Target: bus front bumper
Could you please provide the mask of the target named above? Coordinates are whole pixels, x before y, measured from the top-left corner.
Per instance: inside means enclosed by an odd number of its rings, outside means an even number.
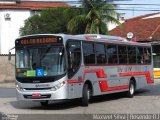
[[[62,88],[59,89],[55,91],[47,90],[43,90],[27,91],[22,91],[16,88],[17,100],[59,100],[68,99],[67,92],[67,90],[66,89],[62,87]]]

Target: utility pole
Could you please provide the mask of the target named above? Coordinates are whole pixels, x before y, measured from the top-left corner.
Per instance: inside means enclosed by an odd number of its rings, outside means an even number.
[[[133,12],[132,10],[133,13],[132,14],[134,18],[134,13],[135,11],[133,6]]]

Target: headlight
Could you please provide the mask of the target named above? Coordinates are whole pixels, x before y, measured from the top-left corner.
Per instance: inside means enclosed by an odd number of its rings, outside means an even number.
[[[16,88],[21,91],[25,91],[24,90],[21,86],[16,83]]]
[[[56,85],[51,88],[52,91],[55,91],[60,88],[65,84],[65,81],[61,82],[60,83]]]

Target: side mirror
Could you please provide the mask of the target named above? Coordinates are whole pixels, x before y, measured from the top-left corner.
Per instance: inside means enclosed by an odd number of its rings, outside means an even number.
[[[10,62],[11,58],[12,55],[10,51],[16,48],[14,47],[9,50],[8,59]]]
[[[8,57],[9,62],[11,59],[11,52],[9,52]]]

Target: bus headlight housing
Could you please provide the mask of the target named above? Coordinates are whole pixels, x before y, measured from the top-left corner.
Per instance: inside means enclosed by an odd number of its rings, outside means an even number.
[[[64,81],[62,82],[60,82],[56,85],[51,88],[51,91],[55,91],[63,86],[65,86],[63,85],[67,82]]]
[[[16,88],[20,91],[24,91],[24,90],[21,86],[16,83]]]

